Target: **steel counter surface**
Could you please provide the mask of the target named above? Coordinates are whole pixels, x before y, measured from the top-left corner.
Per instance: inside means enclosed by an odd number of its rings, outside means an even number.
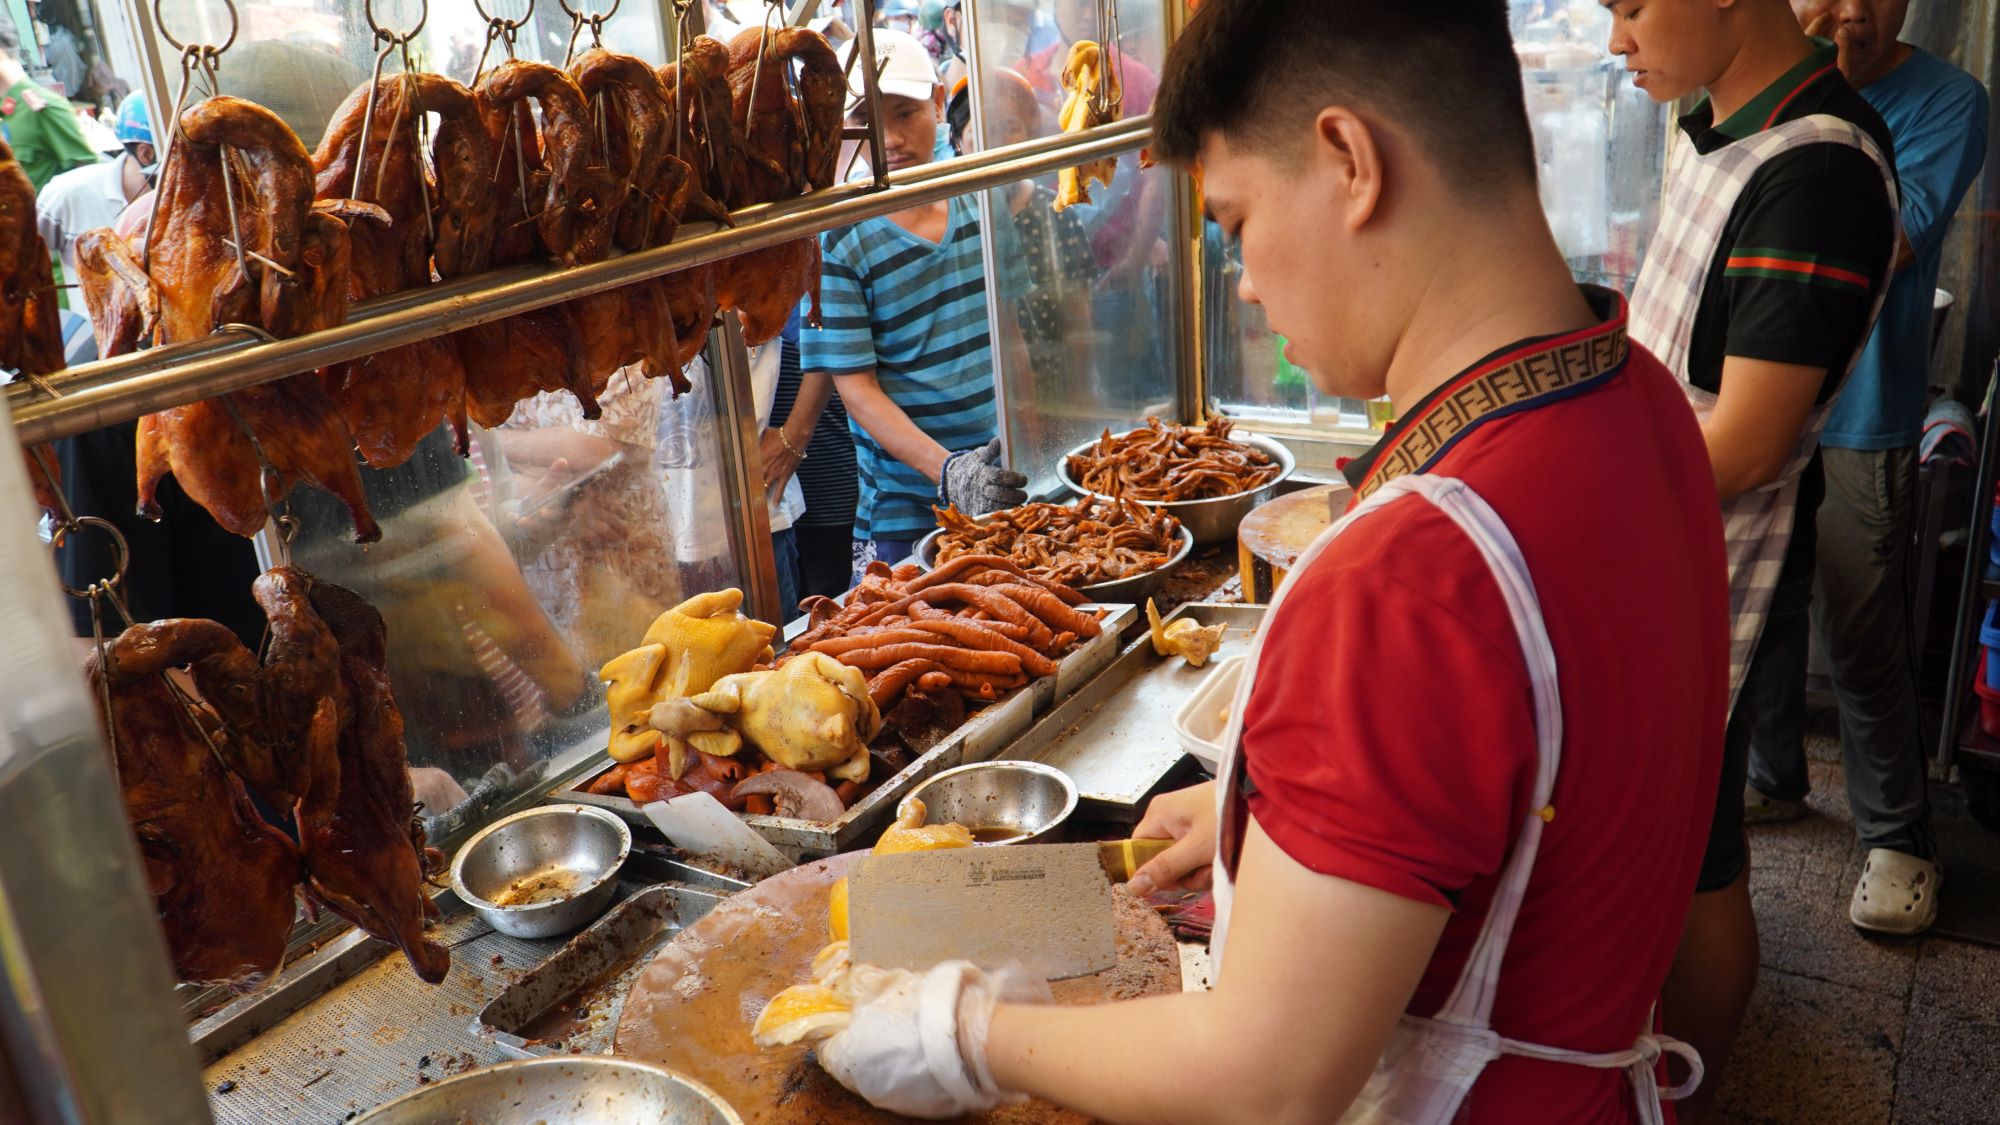
[[[1204,625],[1227,623],[1220,650],[1201,668],[1189,667],[1181,658],[1156,656],[1146,633],[1125,647],[1114,663],[1051,711],[1000,754],[1000,758],[1034,760],[1063,770],[1076,786],[1082,803],[1078,815],[1133,823],[1143,814],[1145,801],[1176,776],[1192,777],[1196,766],[1177,738],[1173,717],[1219,662],[1235,655],[1247,655],[1266,606],[1188,602],[1166,620],[1190,617]]]

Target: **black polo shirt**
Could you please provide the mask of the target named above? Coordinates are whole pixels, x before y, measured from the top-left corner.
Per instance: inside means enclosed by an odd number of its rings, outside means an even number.
[[[1708,273],[1692,329],[1687,363],[1690,382],[1713,393],[1720,390],[1724,357],[1733,356],[1822,369],[1817,401],[1825,403],[1836,395],[1848,364],[1870,328],[1869,311],[1891,274],[1896,210],[1877,167],[1864,153],[1845,144],[1804,145],[1772,159],[1757,170],[1734,205]],[[1678,122],[1698,152],[1707,153],[1789,121],[1818,113],[1853,122],[1873,140],[1893,169],[1893,145],[1886,123],[1837,70],[1835,47],[1820,40],[1816,51],[1719,125],[1707,100]],[[1817,453],[1801,478],[1795,527],[1781,583],[1810,578],[1816,547],[1816,512],[1824,496],[1823,474]]]

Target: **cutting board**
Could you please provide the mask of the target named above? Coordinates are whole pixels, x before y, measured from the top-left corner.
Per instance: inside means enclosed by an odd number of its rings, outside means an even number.
[[[752,1044],[749,1030],[766,1002],[782,988],[806,980],[812,956],[827,942],[826,919],[830,887],[866,854],[858,851],[803,865],[737,893],[667,944],[636,980],[624,1007],[614,1046],[616,1054],[668,1066],[703,1082],[729,1102],[749,1124],[838,1125],[909,1120],[871,1107],[826,1076],[803,1045],[767,1051]],[[1057,1003],[1088,1004],[1180,991],[1179,951],[1165,923],[1144,904],[1120,893],[1113,898],[1118,964],[1102,973],[1051,984]],[[1039,1102],[1030,1102],[961,1120],[1000,1125],[1083,1125],[1089,1118]]]
[[[1241,521],[1238,531],[1239,567],[1244,602],[1268,605],[1276,588],[1312,541],[1346,511],[1352,497],[1352,489],[1343,482],[1308,488],[1282,495],[1252,510]]]

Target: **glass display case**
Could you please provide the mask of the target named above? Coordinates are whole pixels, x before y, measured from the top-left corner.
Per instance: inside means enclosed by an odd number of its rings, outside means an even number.
[[[1032,492],[1060,492],[1055,466],[1064,452],[1110,428],[1124,429],[1150,415],[1171,415],[1176,411],[1179,361],[1170,327],[1183,319],[1176,193],[1185,178],[1171,168],[1140,169],[1136,152],[1118,157],[1110,184],[1089,183],[1089,200],[1056,210],[1058,176],[1048,175],[992,189],[981,204],[989,231],[988,279],[1003,422],[1010,463],[1030,475]],[[959,138],[962,152],[990,149],[1060,133],[1063,67],[1074,41],[1115,37],[1125,116],[1148,113],[1164,59],[1166,6],[1157,0],[1121,2],[1113,28],[1099,28],[1098,6],[1088,0],[982,0],[969,6],[972,52],[981,61],[966,83],[978,92],[978,106]]]
[[[1558,244],[1578,280],[1630,292],[1656,219],[1671,115],[1632,85],[1620,59],[1607,52],[1611,16],[1596,1],[1510,0],[1510,21],[1522,66],[1525,101],[1535,142],[1542,202]],[[1233,299],[1242,266],[1213,223],[1204,223],[1199,266],[1203,371],[1207,395],[1229,413],[1264,426],[1330,430],[1346,434],[1357,445],[1369,443],[1387,418],[1386,405],[1320,396],[1305,373],[1285,360],[1282,340],[1271,333],[1260,308]]]

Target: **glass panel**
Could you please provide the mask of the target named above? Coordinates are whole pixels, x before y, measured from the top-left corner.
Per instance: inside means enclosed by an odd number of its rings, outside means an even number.
[[[1608,53],[1609,13],[1596,4],[1570,4],[1541,0],[1510,0],[1510,19],[1523,69],[1525,99],[1536,144],[1542,200],[1556,239],[1578,280],[1631,292],[1657,213],[1669,116],[1626,78],[1622,62]],[[1371,426],[1367,403],[1321,396],[1302,372],[1282,360],[1282,341],[1271,334],[1259,308],[1246,306],[1235,295],[1240,269],[1214,223],[1205,224],[1201,269],[1204,310],[1201,336],[1209,395],[1231,414],[1265,421],[1356,428]]]
[[[700,361],[689,369],[694,392],[669,400],[667,382],[615,376],[598,421],[585,420],[569,396],[545,395],[523,402],[505,425],[489,431],[475,427],[472,457],[461,460],[441,427],[405,466],[382,472],[364,470],[364,483],[384,537],[374,546],[356,547],[346,512],[324,494],[302,486],[293,493],[293,507],[304,523],[293,553],[298,564],[319,577],[353,588],[382,610],[389,623],[389,669],[404,713],[410,760],[430,812],[442,814],[469,791],[491,799],[520,791],[548,768],[602,747],[608,721],[595,671],[630,647],[657,614],[691,594],[743,583],[728,547],[718,404]]]
[[[1054,470],[1061,453],[1109,428],[1126,429],[1150,414],[1173,415],[1176,391],[1174,341],[1184,316],[1169,248],[1174,241],[1173,169],[1140,170],[1135,152],[1119,158],[1110,185],[1088,184],[1090,201],[1054,211],[1058,178],[1052,175],[992,190],[988,203],[997,228],[990,240],[1001,296],[994,354],[1004,382],[1005,420],[1012,465],[1034,475],[1030,487],[1038,492],[1058,489]],[[1096,8],[1089,0],[996,0],[979,4],[978,45],[988,67],[982,85],[985,148],[1058,133],[1063,65],[1075,39],[1099,39]],[[1159,0],[1123,0],[1119,7],[1124,116],[1149,112],[1164,51],[1164,10]]]
[[[1666,144],[1667,112],[1631,83],[1621,60],[1607,52],[1611,14],[1601,6],[1514,0],[1511,20],[1522,65],[1527,107],[1537,146],[1542,200],[1558,242],[1579,280],[1631,292],[1647,240],[1655,226]]]

